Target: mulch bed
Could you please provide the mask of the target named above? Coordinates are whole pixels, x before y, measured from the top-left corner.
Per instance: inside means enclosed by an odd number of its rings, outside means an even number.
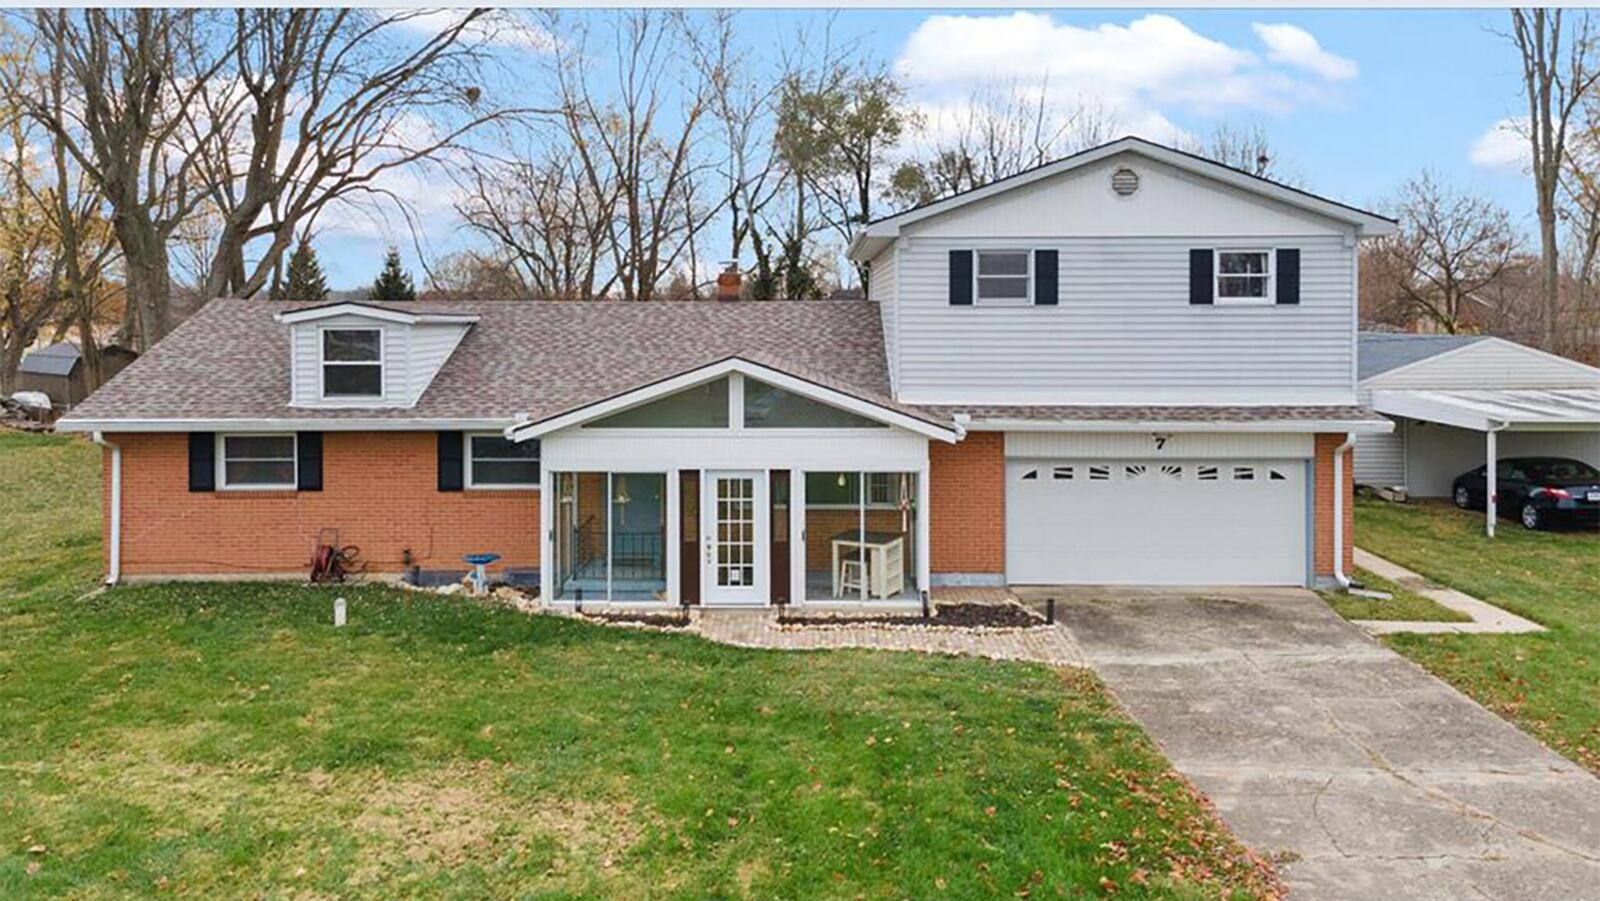
[[[670,629],[679,629],[688,627],[691,623],[687,617],[674,614],[617,612],[613,613],[586,613],[580,614],[585,618],[593,621],[610,624],[628,624]]]
[[[841,615],[781,615],[778,624],[787,626],[871,624],[898,627],[994,628],[1028,628],[1046,625],[1045,619],[1018,605],[1006,604],[953,603],[936,605],[933,617],[925,617],[919,614],[901,615],[889,613],[857,616]]]

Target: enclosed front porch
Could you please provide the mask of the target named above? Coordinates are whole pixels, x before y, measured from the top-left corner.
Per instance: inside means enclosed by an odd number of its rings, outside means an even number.
[[[587,416],[524,431],[542,442],[543,595],[555,602],[586,605],[759,607],[771,605],[860,606],[918,606],[928,582],[928,440],[932,437],[954,440],[955,433],[841,396],[777,372],[733,361],[726,367],[645,397],[592,411]]]

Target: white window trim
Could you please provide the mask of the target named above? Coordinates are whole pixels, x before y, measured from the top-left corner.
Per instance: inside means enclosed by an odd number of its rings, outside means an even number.
[[[484,491],[507,490],[518,491],[537,490],[542,486],[539,481],[530,482],[506,483],[477,483],[473,477],[473,439],[477,437],[506,438],[503,432],[490,431],[466,432],[463,465],[463,484],[466,489]],[[540,459],[533,461],[515,461],[541,463],[543,450],[541,445]],[[493,460],[505,460],[509,462],[512,458],[487,458]]]
[[[1034,305],[1035,278],[1034,276],[1035,256],[1033,249],[1009,247],[1007,248],[983,248],[973,250],[973,274],[972,293],[974,306],[991,306],[1006,307]],[[1006,276],[981,276],[981,256],[985,254],[1015,254],[1022,253],[1027,259],[1027,271],[1025,276],[1018,275]],[[980,277],[999,278],[1026,278],[1026,296],[1021,298],[983,298],[980,289]]]
[[[340,326],[328,325],[319,328],[317,334],[318,360],[318,393],[321,400],[343,403],[384,400],[387,396],[386,329],[380,326]],[[373,361],[329,361],[325,359],[326,345],[325,334],[330,331],[369,331],[378,334],[378,357],[376,364],[379,368],[379,392],[373,395],[361,394],[350,394],[330,395],[326,389],[326,366],[367,366],[374,365]]]
[[[215,437],[215,482],[220,490],[233,491],[298,491],[298,432],[233,432],[231,433],[217,433]],[[231,437],[289,437],[291,441],[291,461],[293,465],[293,478],[286,483],[252,484],[230,484],[227,478],[227,470],[226,439]],[[265,460],[270,458],[244,458],[252,460]]]
[[[1275,253],[1271,248],[1250,247],[1248,248],[1221,248],[1213,250],[1213,304],[1218,305],[1267,306],[1275,304]],[[1221,259],[1223,254],[1261,254],[1266,257],[1265,276],[1246,275],[1242,277],[1254,278],[1260,277],[1265,279],[1265,291],[1262,297],[1225,297],[1221,290],[1221,279],[1225,277],[1241,277],[1239,274],[1226,275],[1222,272]]]

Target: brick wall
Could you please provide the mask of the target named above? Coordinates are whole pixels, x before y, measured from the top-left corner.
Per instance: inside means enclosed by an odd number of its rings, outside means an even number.
[[[1003,573],[1005,561],[1005,469],[1003,432],[971,432],[959,443],[930,442],[930,561],[932,573]]]
[[[1334,499],[1333,453],[1347,438],[1343,433],[1316,434],[1314,456],[1314,571],[1316,575],[1332,577],[1334,569],[1333,511]],[[1342,487],[1344,516],[1343,528],[1344,536],[1343,546],[1344,570],[1348,576],[1353,566],[1353,469],[1351,455],[1347,452],[1344,462]]]
[[[489,550],[503,555],[499,566],[538,566],[538,490],[438,491],[436,438],[433,432],[328,432],[324,434],[323,491],[188,492],[187,434],[120,434],[108,436],[123,452],[123,530],[122,567],[124,575],[262,574],[306,571],[318,528],[339,527],[341,543],[358,545],[373,572],[399,572],[403,549],[409,548],[416,564],[429,569],[466,569],[462,554]],[[105,452],[105,503],[109,505],[110,451]],[[109,549],[109,518],[105,518],[105,547]]]

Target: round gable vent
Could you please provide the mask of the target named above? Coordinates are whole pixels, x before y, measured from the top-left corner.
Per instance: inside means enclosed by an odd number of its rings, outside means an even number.
[[[1115,170],[1111,176],[1111,187],[1115,194],[1122,197],[1132,196],[1138,190],[1140,179],[1138,173],[1129,168],[1123,167]]]

